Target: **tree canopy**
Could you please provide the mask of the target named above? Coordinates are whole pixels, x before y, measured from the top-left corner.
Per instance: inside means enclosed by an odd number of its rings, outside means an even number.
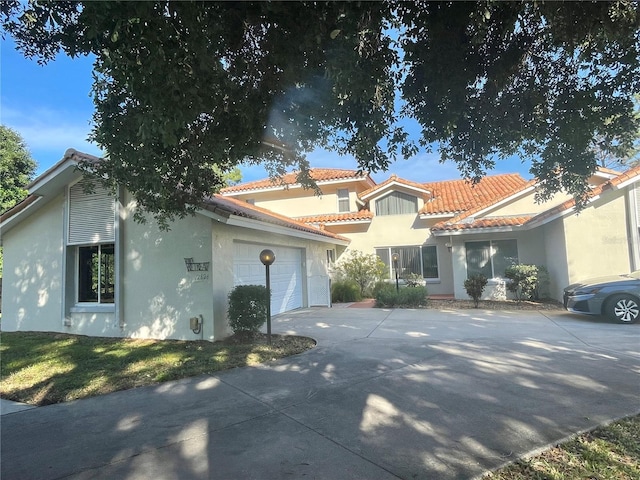
[[[26,197],[28,193],[26,187],[33,178],[36,168],[36,163],[32,158],[24,141],[17,132],[1,124],[0,126],[0,213],[5,211],[17,204]]]
[[[640,92],[640,3],[631,1],[605,2],[393,2],[126,2],[114,1],[22,3],[14,0],[2,2],[3,26],[26,56],[48,61],[61,51],[71,56],[95,54],[93,140],[109,154],[105,160],[93,168],[110,186],[125,185],[144,208],[165,219],[196,209],[203,197],[223,186],[222,173],[242,163],[263,163],[273,176],[295,167],[303,184],[310,184],[305,154],[318,147],[355,156],[362,171],[384,171],[394,159],[411,157],[420,145],[438,150],[442,159],[454,160],[465,177],[479,179],[501,159],[515,155],[532,162],[531,173],[541,180],[540,200],[563,188],[583,202],[588,187],[586,180],[598,164],[594,147],[623,154],[632,148],[640,122],[634,111],[633,94]],[[420,124],[420,138],[412,139],[403,126],[408,117]]]

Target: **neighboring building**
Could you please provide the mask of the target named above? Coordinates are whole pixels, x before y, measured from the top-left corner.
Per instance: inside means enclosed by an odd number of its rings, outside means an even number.
[[[351,239],[347,250],[357,250],[378,255],[388,267],[392,278],[391,255],[396,251],[400,256],[400,277],[412,272],[424,277],[429,293],[466,298],[463,282],[471,273],[482,273],[491,279],[485,293],[487,298],[505,298],[504,269],[513,262],[543,265],[550,271],[549,295],[560,300],[563,287],[574,281],[591,276],[628,272],[640,268],[638,229],[640,222],[640,166],[623,174],[600,168],[590,180],[593,186],[593,195],[587,208],[578,214],[570,197],[560,194],[543,204],[535,203],[536,181],[527,181],[515,174],[489,176],[474,185],[464,180],[418,183],[392,176],[378,185],[367,175],[352,170],[312,169],[311,174],[323,194],[319,196],[297,185],[294,174],[289,174],[276,183],[268,180],[244,183],[222,190],[222,195],[263,207]]]
[[[265,267],[260,263],[259,254],[265,247],[274,251],[277,261],[271,266],[272,310],[275,314],[302,307],[330,304],[328,257],[340,255],[350,241],[345,237],[233,199],[213,195],[195,215],[174,221],[165,232],[151,219],[143,225],[132,220],[136,206],[131,194],[122,190],[116,199],[99,187],[86,194],[81,176],[76,166],[80,160],[100,161],[93,157],[69,149],[61,161],[29,185],[29,197],[0,217],[1,240],[4,252],[4,271],[2,305],[2,331],[51,331],[98,336],[218,340],[230,334],[226,315],[229,292],[238,284],[265,284]]]

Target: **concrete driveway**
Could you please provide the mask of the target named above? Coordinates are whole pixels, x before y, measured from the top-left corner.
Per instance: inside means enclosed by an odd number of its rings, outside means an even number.
[[[510,312],[358,309],[334,308],[302,310],[273,319],[273,332],[312,336],[319,341],[316,349],[266,366],[240,369],[68,403],[20,411],[1,417],[1,475],[7,479],[301,479],[469,479],[588,428],[640,411],[640,325],[619,325],[563,312]]]

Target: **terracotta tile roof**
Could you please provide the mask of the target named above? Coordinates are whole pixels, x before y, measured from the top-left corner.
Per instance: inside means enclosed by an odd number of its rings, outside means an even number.
[[[208,210],[217,213],[224,213],[260,221],[314,234],[350,242],[348,238],[328,232],[283,215],[278,214],[266,209],[252,205],[246,202],[216,194],[206,200],[203,206]]]
[[[397,175],[393,174],[388,179],[381,183],[360,193],[358,198],[364,199],[367,197],[371,196],[372,193],[382,190],[390,184],[395,182],[409,187],[414,188],[425,191],[426,190],[425,185],[420,183],[411,181],[401,178],[397,177]]]
[[[489,205],[493,203],[499,198],[505,198],[522,189],[529,183],[518,174],[503,174],[484,177],[480,182],[474,185],[469,181],[462,179],[436,182],[423,184],[425,188],[432,192],[432,198],[427,200],[419,213],[423,215],[454,214],[467,211],[480,205]]]
[[[323,224],[339,222],[351,222],[371,220],[373,217],[373,213],[365,209],[357,212],[342,213],[336,214],[329,214],[309,216],[301,217],[297,217],[296,220],[309,224]]]
[[[637,166],[626,171],[620,174],[616,177],[610,180],[606,183],[610,183],[612,186],[616,186],[636,176],[640,176],[640,165]]]
[[[295,185],[297,182],[297,172],[291,172],[286,174],[281,179],[274,179],[268,178],[240,184],[222,189],[220,193],[225,196],[255,190],[274,188],[280,188],[286,185]],[[356,170],[317,168],[310,170],[310,177],[317,182],[321,182],[337,180],[356,179],[368,180],[373,183],[376,183],[369,177],[368,173],[360,173]]]
[[[469,222],[464,222],[452,224],[448,222],[442,222],[438,224],[437,231],[457,231],[469,229],[494,228],[501,227],[518,227],[523,225],[533,218],[532,216],[511,216],[507,217],[482,218]],[[432,230],[436,230],[435,226]]]
[[[471,219],[472,215],[484,209],[491,205],[482,205],[474,209],[468,211],[452,219],[440,222],[432,227],[432,231],[454,231],[467,229],[497,227],[508,226],[523,226],[537,223],[560,214],[574,207],[576,202],[575,199],[571,198],[562,203],[540,213],[536,215],[513,217],[509,217],[508,221],[503,217],[485,218],[469,221],[465,221],[465,219]],[[590,197],[595,197],[610,189],[636,177],[640,178],[640,165],[635,167],[622,173],[599,186],[593,188],[590,193]],[[525,190],[528,186],[536,184],[536,180],[530,180],[521,190]],[[503,199],[498,198],[491,203],[497,203]]]

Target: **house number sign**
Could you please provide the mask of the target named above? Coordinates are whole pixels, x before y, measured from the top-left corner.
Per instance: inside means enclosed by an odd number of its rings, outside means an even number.
[[[192,272],[196,274],[194,280],[195,281],[204,281],[209,279],[209,270],[210,262],[194,262],[192,257],[184,258],[185,263],[187,272]]]

